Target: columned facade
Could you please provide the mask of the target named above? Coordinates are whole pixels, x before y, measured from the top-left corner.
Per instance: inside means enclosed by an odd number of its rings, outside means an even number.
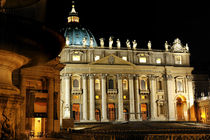
[[[134,86],[133,75],[131,74],[129,74],[129,101],[130,105],[129,103],[130,107],[130,113],[129,120],[131,121],[135,121],[135,111],[134,96]]]
[[[86,121],[88,120],[87,107],[87,74],[83,74],[82,76],[82,80],[83,92],[83,119],[81,120]]]
[[[72,75],[69,74],[65,74],[64,77],[65,88],[64,95],[64,109],[63,107],[64,111],[63,118],[66,119],[70,119],[70,106],[71,108],[70,103],[70,76]]]
[[[102,104],[101,102],[102,106],[102,119],[101,117],[102,120],[100,121],[105,122],[107,122],[108,121],[107,116],[107,100],[106,85],[106,77],[107,75],[106,74],[102,74],[101,77],[102,86],[101,84],[102,92]]]
[[[89,74],[89,82],[90,88],[89,86],[90,91],[89,98],[89,108],[90,112],[89,117],[90,115],[90,121],[96,121],[95,116],[95,96],[94,81],[94,74]]]
[[[123,113],[123,96],[122,81],[122,74],[117,74],[117,78],[118,88],[118,121],[124,121],[125,119]]]

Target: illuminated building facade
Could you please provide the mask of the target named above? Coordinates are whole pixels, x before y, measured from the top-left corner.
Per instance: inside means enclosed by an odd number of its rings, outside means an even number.
[[[210,87],[209,76],[205,74],[197,74],[193,75],[193,85],[195,90],[195,94],[196,112],[196,117],[198,122],[206,123],[210,124],[210,115],[209,117],[210,109]]]
[[[60,62],[66,66],[60,72],[61,77],[60,118],[61,127],[63,119],[68,119],[73,118],[75,122],[98,122],[121,121],[140,121],[144,120],[159,121],[182,121],[195,120],[194,107],[194,100],[192,80],[192,67],[190,67],[190,55],[188,45],[183,45],[179,39],[175,39],[172,45],[167,42],[166,41],[164,50],[153,50],[151,41],[148,42],[147,49],[143,49],[137,48],[137,43],[135,40],[131,43],[128,39],[125,46],[121,44],[119,38],[116,42],[117,46],[113,46],[113,39],[109,37],[109,45],[105,47],[103,38],[100,39],[100,45],[97,45],[96,41],[92,33],[80,25],[79,18],[74,6],[73,6],[68,18],[68,24],[64,31],[64,36],[66,39],[66,45],[60,55]]]

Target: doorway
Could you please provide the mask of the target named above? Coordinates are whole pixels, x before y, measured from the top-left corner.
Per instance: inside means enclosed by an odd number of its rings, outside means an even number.
[[[142,120],[147,120],[148,116],[148,112],[147,105],[146,103],[142,103],[140,109],[141,107],[141,114]]]
[[[177,119],[179,121],[183,121],[187,120],[187,109],[185,108],[187,108],[186,104],[186,100],[185,97],[181,96],[178,96],[176,99],[176,111],[177,115],[176,113]]]
[[[73,117],[75,121],[80,121],[80,104],[76,103],[74,105],[73,103],[72,109],[73,113]]]
[[[125,108],[124,107],[123,114],[124,112],[125,121],[128,121],[129,119],[129,114],[127,109]]]
[[[113,102],[112,104],[108,104],[109,120],[112,121],[114,121],[116,119],[115,112],[115,104]]]

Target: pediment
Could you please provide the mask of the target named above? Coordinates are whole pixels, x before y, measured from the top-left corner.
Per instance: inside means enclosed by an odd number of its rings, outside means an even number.
[[[96,61],[96,62],[91,63],[91,65],[123,65],[132,66],[136,66],[134,64],[124,60],[122,58],[115,56],[117,55],[112,54],[110,55],[109,55]]]

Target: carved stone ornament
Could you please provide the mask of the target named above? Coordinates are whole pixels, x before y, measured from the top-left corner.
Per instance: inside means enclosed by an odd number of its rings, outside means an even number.
[[[151,74],[151,75],[148,76],[150,80],[155,80],[157,76]]]
[[[69,54],[80,55],[85,53],[82,51],[77,50],[73,50],[69,52],[71,53]]]
[[[104,79],[106,78],[108,74],[101,74],[101,78]]]
[[[95,74],[89,74],[89,78],[92,79],[94,79]]]
[[[193,76],[191,75],[187,75],[186,77],[188,81],[192,81],[193,80]]]
[[[184,52],[184,50],[183,45],[182,45],[180,40],[178,39],[179,38],[175,39],[173,43],[172,50],[174,52]]]
[[[115,60],[116,59],[112,56],[110,56],[108,60],[109,65],[110,64],[114,64]]]
[[[120,79],[122,79],[122,74],[117,74],[117,78]]]
[[[173,78],[173,76],[169,74],[164,74],[163,77],[164,78],[168,80],[172,80]]]

